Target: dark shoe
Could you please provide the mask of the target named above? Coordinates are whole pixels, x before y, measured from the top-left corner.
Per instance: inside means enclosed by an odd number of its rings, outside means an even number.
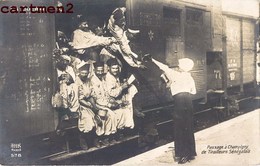
[[[179,164],[184,164],[189,161],[188,157],[187,156],[185,157],[181,157],[178,163]]]
[[[64,151],[68,151],[69,150],[66,143],[65,143],[61,145],[62,150]]]
[[[117,133],[114,138],[116,141],[120,141],[124,139],[124,134],[120,133]]]
[[[82,149],[87,150],[88,148],[87,141],[86,143],[85,137],[84,139],[81,135],[79,139],[80,143],[80,146]]]
[[[103,140],[102,141],[102,145],[107,146],[110,144],[109,139],[107,138]]]
[[[174,161],[177,162],[179,162],[181,158],[182,157],[174,157]]]
[[[59,129],[57,129],[56,132],[56,134],[60,136],[64,136],[65,134],[65,132],[63,130]]]
[[[109,139],[109,143],[111,144],[115,144],[117,142],[114,138],[110,138],[112,139]]]
[[[134,111],[134,115],[138,117],[139,118],[144,118],[145,116],[145,114],[136,109]]]
[[[94,146],[98,148],[102,147],[101,146],[101,141],[99,139],[95,139],[94,142]]]
[[[194,160],[195,158],[195,156],[190,156],[189,155],[188,160]]]

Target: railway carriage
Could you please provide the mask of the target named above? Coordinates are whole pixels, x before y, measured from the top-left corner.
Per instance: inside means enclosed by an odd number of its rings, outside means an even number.
[[[91,17],[100,22],[106,23],[114,9],[119,6],[126,6],[127,25],[131,28],[141,30],[133,44],[136,46],[136,50],[140,55],[149,54],[154,58],[173,67],[177,65],[177,59],[186,57],[192,59],[196,64],[191,72],[196,84],[197,93],[193,98],[195,109],[195,115],[203,116],[207,112],[217,112],[218,121],[224,120],[219,115],[230,116],[233,108],[237,109],[238,104],[254,98],[256,89],[256,43],[259,32],[257,20],[259,14],[228,11],[221,0],[202,1],[198,0],[125,0],[74,0],[73,5],[73,14],[57,13],[53,14],[45,13],[33,14],[28,11],[24,14],[6,13],[0,13],[1,87],[1,98],[0,102],[1,116],[1,153],[5,153],[5,162],[23,162],[32,161],[32,158],[62,160],[69,156],[87,153],[73,148],[77,131],[69,129],[75,128],[76,120],[68,123],[68,132],[65,138],[61,136],[57,136],[55,131],[58,123],[57,113],[51,105],[51,97],[55,88],[55,70],[52,52],[55,47],[57,30],[63,31],[69,38],[76,27],[78,18]],[[136,123],[135,136],[126,138],[125,141],[138,138],[140,143],[145,142],[151,143],[160,137],[164,137],[171,128],[172,123],[170,115],[173,108],[169,91],[160,77],[159,69],[153,64],[147,63],[148,70],[133,70],[138,74],[139,84],[139,93],[134,103],[134,108],[145,114],[144,118],[135,117]],[[65,5],[69,2],[65,0],[54,1],[39,0],[35,1],[25,0],[8,0],[0,2],[0,6],[23,5],[42,5],[54,6],[59,3]],[[10,144],[22,143],[23,160],[11,158]],[[66,139],[67,145],[65,152],[59,145],[61,139]],[[260,6],[257,1],[252,0],[253,5]],[[67,154],[64,156],[59,158],[59,154]]]

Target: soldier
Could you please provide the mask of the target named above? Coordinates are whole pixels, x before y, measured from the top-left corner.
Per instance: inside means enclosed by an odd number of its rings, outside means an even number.
[[[129,128],[131,129],[134,128],[133,111],[132,99],[137,92],[137,90],[135,86],[126,82],[121,83],[119,77],[121,69],[121,67],[117,59],[109,59],[107,62],[108,68],[109,66],[109,71],[106,75],[105,77],[106,85],[107,92],[109,96],[110,103],[114,103],[115,102],[119,104],[118,108],[114,110],[116,117],[118,121],[117,127],[118,129]]]
[[[108,21],[108,27],[109,31],[117,41],[119,43],[115,45],[115,44],[110,48],[115,49],[117,49],[122,55],[124,59],[130,66],[135,67],[145,68],[146,67],[142,65],[140,60],[140,57],[132,51],[129,45],[129,38],[131,38],[130,36],[134,34],[139,33],[139,30],[135,30],[127,29],[126,26],[126,20],[125,16],[126,8],[124,7],[119,7],[121,8],[116,8],[112,13]]]
[[[78,96],[78,89],[76,84],[75,83],[75,74],[73,69],[69,64],[69,58],[66,56],[60,56],[57,60],[56,64],[58,80],[57,81],[57,88],[55,94],[52,98],[52,104],[55,108],[58,113],[58,117],[59,119],[58,124],[56,129],[56,133],[60,136],[64,135],[64,131],[63,131],[66,126],[68,120],[76,118],[78,118],[79,105]],[[61,140],[62,141],[63,140],[64,136]]]
[[[103,135],[107,136],[115,133],[117,129],[116,130],[117,121],[116,121],[114,112],[109,109],[114,107],[115,106],[108,102],[109,98],[105,88],[104,75],[105,75],[104,70],[104,63],[102,62],[98,62],[94,63],[94,74],[91,78],[91,84],[93,89],[94,95],[93,95],[97,106],[99,110],[98,113],[98,114],[101,118],[102,122],[102,125],[99,129],[98,127],[97,134],[99,135]]]
[[[90,65],[84,62],[83,62],[78,66],[79,74],[76,80],[79,90],[80,115],[78,125],[79,130],[81,131],[80,140],[81,146],[83,149],[87,149],[89,143],[94,143],[94,146],[98,147],[102,146],[99,144],[102,143],[99,136],[112,134],[116,132],[116,124],[117,124],[114,113],[106,106],[108,102],[104,103],[106,97],[104,92],[102,80],[100,80],[102,74],[96,71],[97,75],[89,76]]]
[[[78,86],[79,101],[80,105],[79,114],[78,127],[81,132],[80,137],[80,144],[81,148],[86,149],[88,149],[89,145],[97,136],[95,134],[94,129],[96,126],[97,128],[100,123],[100,121],[96,121],[95,116],[94,109],[95,111],[95,105],[92,97],[93,93],[93,91],[90,83],[89,74],[89,69],[90,65],[86,63],[82,62],[82,63],[78,65],[78,68],[79,74],[76,79],[76,83]],[[95,146],[99,147],[98,143]]]
[[[89,58],[93,60],[96,60],[97,57],[94,57],[97,55],[99,55],[99,53],[94,55],[94,56],[93,58],[92,56],[91,58],[93,50],[95,53],[95,48],[100,46],[105,47],[117,41],[115,39],[111,37],[107,37],[99,36],[96,34],[95,35],[95,31],[92,31],[87,21],[84,21],[80,23],[79,28],[74,31],[72,35],[72,40],[71,44],[72,48],[73,49],[80,54],[79,56],[86,54],[87,58]],[[87,61],[86,59],[83,60]]]
[[[69,65],[70,61],[69,57],[67,56],[60,56],[56,64],[59,90],[59,94],[61,95],[62,99],[62,104],[58,110],[60,110],[59,113],[61,120],[68,120],[69,118],[70,117],[68,116],[75,115],[70,113],[75,113],[78,111],[79,103],[78,105],[77,89],[75,84],[75,80],[76,76],[74,71],[72,67]]]

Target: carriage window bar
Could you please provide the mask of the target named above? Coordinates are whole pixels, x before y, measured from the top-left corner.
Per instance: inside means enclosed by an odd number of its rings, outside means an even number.
[[[186,11],[186,22],[188,23],[203,24],[203,12],[200,10],[192,9],[188,8]]]

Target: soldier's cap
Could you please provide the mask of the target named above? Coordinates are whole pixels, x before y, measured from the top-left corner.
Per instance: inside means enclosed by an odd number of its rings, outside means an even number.
[[[89,71],[90,66],[91,65],[85,62],[81,62],[81,63],[77,65],[77,69],[80,71],[86,70]]]
[[[94,66],[95,68],[100,67],[104,67],[104,62],[100,61],[98,61],[94,63]]]
[[[193,68],[194,64],[193,60],[192,60],[188,58],[183,58],[178,60],[179,64],[179,68],[187,72],[191,70]]]
[[[120,65],[117,59],[116,58],[112,58],[107,61],[107,65],[110,67],[114,65],[119,65],[120,67]]]

